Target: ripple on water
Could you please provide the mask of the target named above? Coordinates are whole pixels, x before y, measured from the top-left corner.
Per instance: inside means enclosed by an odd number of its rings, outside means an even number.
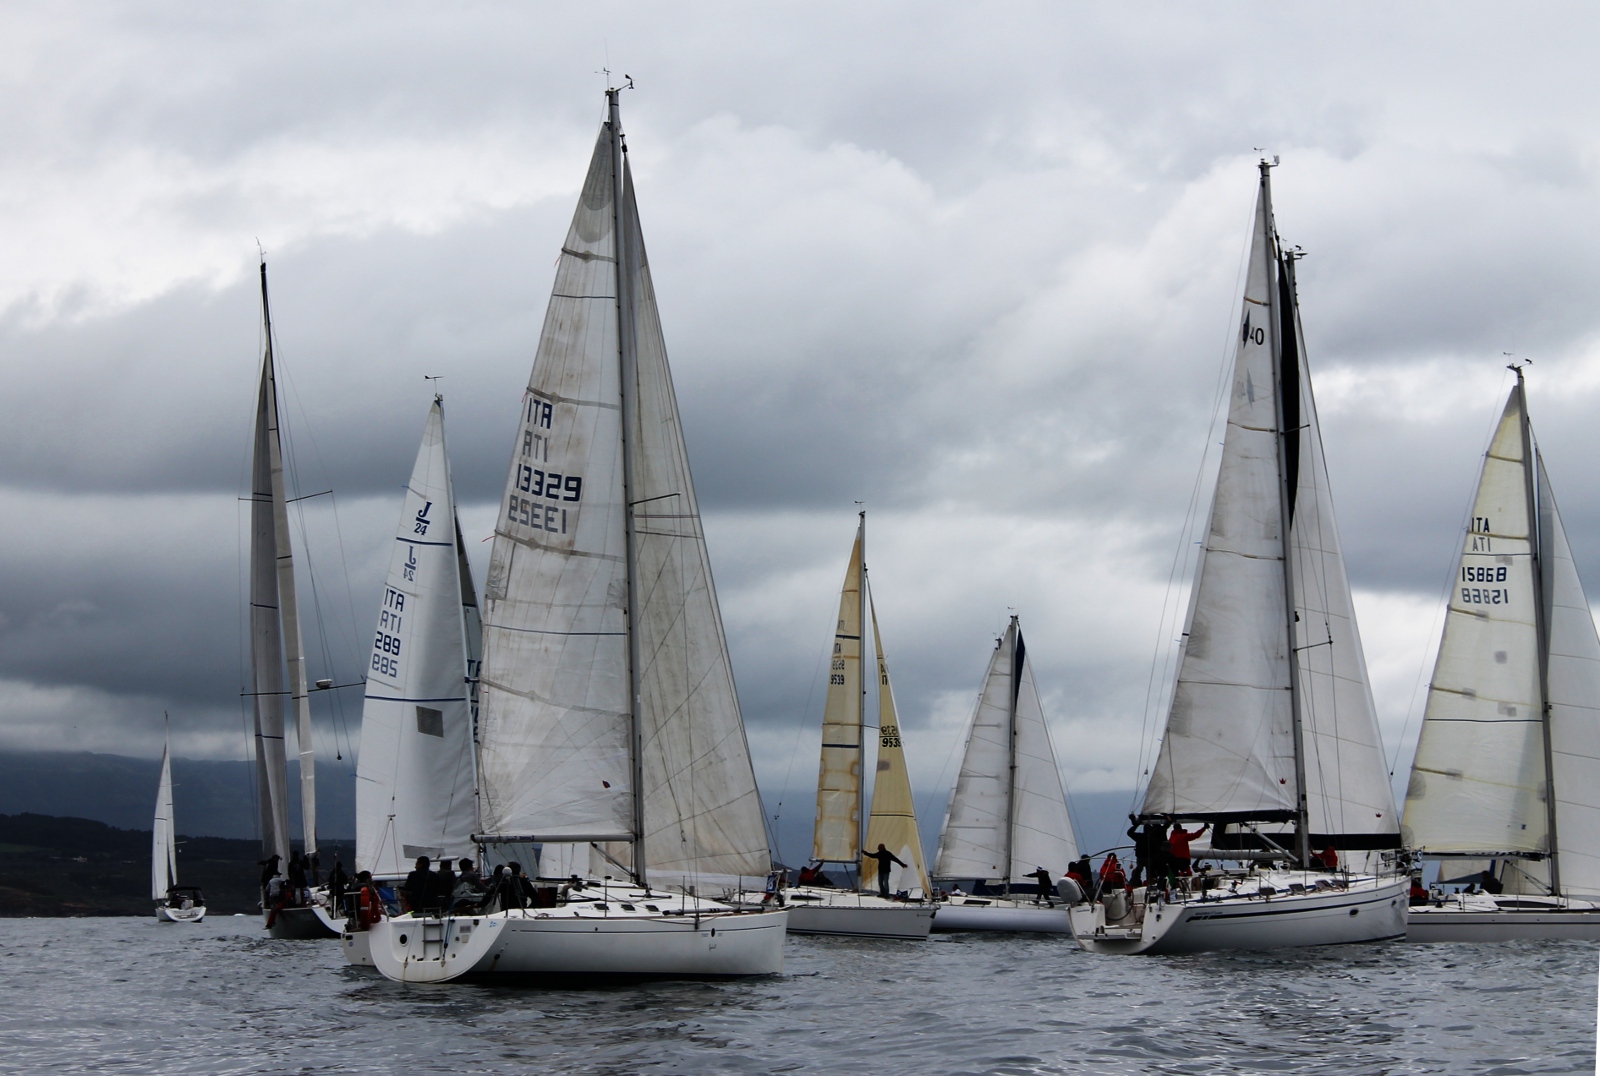
[[[1256,954],[1208,954],[1163,958],[1094,958],[1061,937],[939,936],[925,943],[790,938],[785,977],[744,983],[665,983],[559,992],[476,985],[401,986],[344,965],[337,945],[265,939],[253,920],[226,918],[198,926],[158,925],[149,919],[0,921],[0,1072],[246,1074],[291,1072],[448,1074],[547,1071],[569,1074],[876,1073],[958,1074],[1465,1073],[1588,1073],[1594,1070],[1596,946],[1580,943],[1467,946],[1388,945]]]

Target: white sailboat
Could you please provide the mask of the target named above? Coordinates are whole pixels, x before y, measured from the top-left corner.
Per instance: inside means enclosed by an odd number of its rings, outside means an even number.
[[[373,963],[389,978],[413,982],[514,975],[563,978],[602,975],[688,977],[774,974],[781,971],[786,912],[742,912],[702,894],[738,890],[769,872],[771,860],[680,424],[613,90],[608,91],[608,110],[565,244],[521,416],[485,588],[483,669],[479,683],[479,783],[482,845],[543,844],[545,856],[586,867],[594,883],[545,907],[441,918],[403,916],[381,922],[370,931]]]
[[[1334,516],[1294,287],[1294,257],[1279,246],[1271,206],[1269,164],[1263,164],[1221,467],[1193,586],[1186,640],[1161,747],[1144,796],[1141,821],[1157,840],[1171,821],[1214,826],[1209,850],[1196,848],[1196,858],[1289,865],[1290,869],[1227,870],[1177,884],[1112,891],[1073,910],[1074,933],[1087,949],[1108,953],[1251,949],[1376,940],[1404,935],[1407,879],[1394,869],[1399,830]],[[1345,870],[1313,870],[1312,854],[1332,847]]]
[[[199,922],[205,917],[206,910],[201,892],[197,887],[185,887],[178,884],[176,857],[176,841],[169,737],[163,751],[160,780],[152,830],[152,896],[156,903],[155,914],[158,922]]]
[[[284,476],[284,465],[265,260],[260,269],[265,348],[258,397],[252,469],[250,575],[251,666],[257,794],[264,857],[278,856],[280,870],[290,857],[284,703],[286,695],[294,715],[299,755],[302,846],[305,856],[316,854],[315,766],[307,676],[297,599]],[[262,893],[266,926],[273,938],[335,938],[339,932],[329,912],[315,903],[269,908],[266,892]]]
[[[873,609],[870,620],[878,664],[879,714],[877,765],[871,812],[863,835],[866,686],[864,663],[870,593],[865,558],[865,516],[862,512],[843,587],[835,632],[824,713],[812,870],[837,862],[856,867],[861,884],[857,890],[803,883],[784,893],[791,906],[789,931],[799,933],[911,939],[926,939],[936,915],[922,853],[893,694]],[[867,890],[868,879],[877,875],[880,861],[868,859],[881,846],[905,866],[890,861],[889,892],[909,899],[886,898]]]
[[[1065,792],[1017,616],[1012,616],[1007,630],[997,642],[969,728],[962,765],[948,805],[934,868],[935,882],[980,883],[970,893],[951,893],[942,898],[933,930],[940,932],[978,930],[1045,932],[1072,932],[1067,904],[1048,889],[1029,897],[1011,890],[1042,869],[1059,879],[1078,856]]]
[[[405,878],[417,856],[428,856],[432,861],[476,858],[477,801],[472,706],[476,659],[474,647],[481,633],[471,579],[466,569],[445,442],[442,397],[434,397],[402,507],[375,627],[368,667],[356,788],[357,837],[356,871],[369,870],[378,881]],[[354,963],[370,964],[367,931],[344,931],[345,956]]]
[[[1448,897],[1438,888],[1427,903],[1410,908],[1408,939],[1419,941],[1494,941],[1548,938],[1600,939],[1600,642],[1528,416],[1521,368],[1485,457],[1451,597],[1406,797],[1403,832],[1408,846],[1441,864],[1442,878],[1476,883]]]

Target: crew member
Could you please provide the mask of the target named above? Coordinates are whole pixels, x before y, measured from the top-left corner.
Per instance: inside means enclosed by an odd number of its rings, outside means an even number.
[[[1186,877],[1192,873],[1191,865],[1190,842],[1205,833],[1209,828],[1209,824],[1205,824],[1191,833],[1184,829],[1182,823],[1174,822],[1167,842],[1174,872],[1178,875]]]
[[[904,868],[909,866],[887,850],[886,845],[880,842],[876,852],[863,852],[863,858],[871,858],[877,861],[878,888],[880,897],[884,899],[890,899],[890,876],[892,864],[897,864]]]

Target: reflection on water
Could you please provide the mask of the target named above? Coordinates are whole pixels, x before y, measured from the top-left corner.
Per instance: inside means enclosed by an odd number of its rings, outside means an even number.
[[[1061,937],[939,936],[924,944],[792,937],[784,977],[745,983],[668,983],[562,992],[471,985],[401,986],[344,966],[336,943],[267,940],[254,920],[225,918],[200,925],[158,925],[152,920],[12,920],[0,922],[0,1071],[158,1073],[451,1073],[546,1071],[562,1074],[965,1073],[1593,1073],[1596,947],[1585,943],[1466,946],[1386,945],[1272,953],[1125,958],[1089,956]]]

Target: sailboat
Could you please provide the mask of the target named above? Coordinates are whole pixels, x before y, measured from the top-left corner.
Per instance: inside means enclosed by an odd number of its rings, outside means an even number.
[[[265,346],[259,389],[252,464],[250,575],[251,662],[256,782],[263,856],[278,856],[280,869],[290,858],[284,700],[286,695],[294,715],[299,755],[303,853],[308,857],[316,853],[315,767],[307,675],[297,599],[288,513],[266,265],[262,259],[260,275]],[[338,937],[339,929],[330,911],[313,900],[308,904],[276,906],[263,890],[265,924],[272,937],[308,939]]]
[[[422,440],[407,487],[376,622],[368,666],[356,789],[356,871],[367,870],[379,881],[404,878],[419,855],[434,861],[476,858],[477,805],[472,703],[481,626],[458,520],[446,448],[442,397],[436,395],[428,414]],[[356,964],[370,964],[368,931],[346,930],[342,936],[346,958]]]
[[[934,867],[935,882],[976,882],[970,893],[950,893],[942,899],[933,929],[939,932],[978,930],[1045,932],[1072,932],[1067,903],[1046,889],[1029,896],[1013,892],[1013,885],[1039,885],[1023,881],[1043,869],[1059,879],[1078,856],[1066,796],[1017,616],[1012,616],[1004,635],[997,641],[969,728],[962,765],[948,804]]]
[[[862,511],[843,586],[833,644],[823,722],[812,864],[800,884],[785,893],[791,907],[789,931],[799,933],[914,939],[927,938],[937,909],[928,899],[930,891],[903,752],[903,741],[870,591],[865,559],[866,523]],[[861,828],[865,794],[866,724],[865,630],[869,612],[878,670],[879,706],[877,766],[870,814],[864,835]],[[830,862],[853,865],[861,882],[857,891],[806,883]],[[880,860],[869,858],[880,848],[891,855],[888,892],[905,895],[906,899],[887,899],[867,891],[867,880],[878,875]]]
[[[1409,847],[1440,863],[1443,882],[1472,883],[1449,897],[1437,886],[1428,902],[1410,908],[1408,938],[1417,941],[1496,941],[1547,938],[1600,939],[1600,642],[1528,415],[1523,371],[1515,366],[1516,380],[1485,456],[1452,592],[1408,788],[1402,831]]]
[[[205,917],[206,910],[200,888],[178,886],[176,858],[176,832],[174,818],[173,793],[170,759],[170,736],[163,749],[160,780],[152,830],[152,896],[156,903],[155,914],[158,922],[199,922]]]
[[[1112,953],[1253,949],[1378,940],[1404,935],[1408,879],[1396,869],[1399,829],[1335,520],[1299,314],[1294,275],[1295,255],[1281,248],[1272,212],[1269,163],[1263,162],[1220,470],[1191,594],[1185,641],[1162,741],[1138,818],[1147,850],[1166,845],[1167,825],[1199,822],[1212,828],[1209,847],[1196,847],[1194,857],[1252,864],[1248,869],[1206,871],[1134,889],[1112,886],[1072,911],[1076,937],[1090,951]],[[1141,867],[1165,881],[1164,857]]]
[[[540,906],[441,918],[406,915],[380,922],[370,930],[373,962],[391,980],[440,982],[465,977],[536,976],[561,981],[594,976],[723,977],[781,972],[787,912],[739,910],[707,894],[738,891],[770,873],[771,858],[682,433],[620,123],[618,89],[614,90],[565,244],[521,414],[484,591],[483,668],[479,681],[479,845],[543,845],[543,856],[584,866],[576,886],[538,889]]]

